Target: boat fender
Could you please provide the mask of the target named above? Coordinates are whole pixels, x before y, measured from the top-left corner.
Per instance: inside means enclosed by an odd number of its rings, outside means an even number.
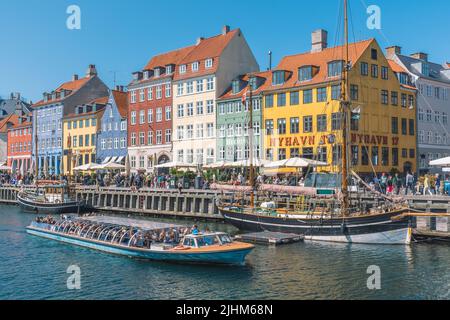
[[[56,199],[55,202],[56,204],[60,204],[62,202],[58,199]]]

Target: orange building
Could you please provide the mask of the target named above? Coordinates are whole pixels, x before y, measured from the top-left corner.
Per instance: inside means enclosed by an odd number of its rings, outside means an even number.
[[[7,158],[7,163],[9,167],[11,167],[13,172],[24,174],[32,169],[32,126],[31,115],[20,117],[16,115],[12,115],[10,118],[11,123],[7,133],[8,137]]]

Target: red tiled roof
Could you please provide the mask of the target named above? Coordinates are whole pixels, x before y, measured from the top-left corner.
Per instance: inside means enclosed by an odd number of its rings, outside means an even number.
[[[13,127],[9,130],[11,130],[27,127],[31,127],[33,125],[32,122],[23,122],[22,124],[18,123],[12,126]]]
[[[406,70],[401,66],[399,64],[392,60],[388,60],[388,62],[392,70],[397,73],[407,73],[407,70]]]
[[[343,60],[344,54],[344,46],[338,46],[336,47],[328,48],[318,52],[310,52],[294,55],[284,57],[274,71],[281,70],[291,72],[291,75],[283,85],[271,85],[271,79],[269,80],[270,84],[267,89],[270,90],[275,90],[295,87],[306,86],[329,82],[335,80],[339,80],[341,77],[329,78],[327,64],[332,61],[339,60]],[[349,60],[354,64],[375,40],[373,39],[363,41],[349,44]],[[298,68],[303,66],[315,66],[319,68],[318,73],[309,81],[300,82],[298,79]]]
[[[128,93],[114,90],[112,90],[112,93],[117,106],[119,112],[123,118],[127,118],[128,112]]]
[[[95,99],[88,103],[89,105],[94,104],[100,104],[105,105],[107,104],[109,100],[109,96],[104,96],[106,97],[102,97]]]
[[[56,92],[61,92],[62,90],[66,90],[70,91],[70,93],[64,97],[64,99],[69,96],[78,90],[88,82],[92,77],[91,75],[91,77],[87,77],[72,81],[66,82],[59,86],[55,91]],[[46,103],[44,100],[40,100],[40,101],[32,105],[32,107],[37,107],[51,103],[54,103],[62,101],[63,99],[59,98],[54,100],[48,100]]]
[[[174,80],[179,80],[216,73],[219,64],[218,62],[223,51],[234,37],[240,34],[240,29],[235,29],[225,34],[221,34],[213,37],[201,40],[184,58],[179,61],[179,65],[189,65],[194,62],[200,62],[199,67],[199,71],[193,73],[188,66],[186,74],[179,74],[179,68],[176,68],[175,73]],[[213,59],[213,67],[208,69],[204,68],[204,61],[211,58]]]
[[[147,64],[144,69],[145,70],[151,70],[157,67],[164,67],[168,65],[173,64],[178,65],[179,61],[180,61],[191,51],[196,47],[194,46],[190,46],[185,48],[184,48],[157,55],[153,57],[152,58]]]
[[[4,133],[8,131],[8,123],[12,123],[13,126],[17,125],[18,123],[19,118],[18,115],[14,114],[10,114],[9,116],[0,121],[0,132],[2,132]]]
[[[251,94],[256,95],[267,89],[270,85],[272,71],[264,71],[262,72],[250,73],[243,76],[242,75],[241,81],[248,83],[249,79],[249,78],[255,76],[255,77],[264,78],[264,82]],[[233,94],[232,87],[230,86],[227,90],[218,100],[225,100],[241,98],[246,92],[248,95],[248,89],[244,88],[239,92],[235,94]]]

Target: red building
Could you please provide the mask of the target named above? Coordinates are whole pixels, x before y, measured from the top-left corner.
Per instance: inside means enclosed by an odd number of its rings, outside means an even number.
[[[8,139],[7,164],[11,167],[13,172],[24,174],[31,170],[33,172],[32,163],[32,124],[31,115],[16,118],[15,124],[8,129]]]
[[[175,71],[179,62],[195,47],[189,47],[159,55],[152,58],[142,71],[133,73],[134,77],[128,88],[129,92],[128,129],[128,153],[130,157],[131,168],[133,172],[140,171],[152,172],[155,165],[172,161],[172,142],[173,134],[172,130],[173,108],[173,95],[172,82]]]

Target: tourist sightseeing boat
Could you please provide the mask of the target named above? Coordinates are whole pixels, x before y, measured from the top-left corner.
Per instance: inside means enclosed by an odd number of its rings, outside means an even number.
[[[24,211],[39,214],[52,214],[75,213],[81,213],[84,209],[84,201],[77,201],[72,198],[69,186],[65,185],[57,185],[52,182],[47,183],[43,181],[39,181],[34,190],[22,190],[17,193],[17,201],[19,205]]]
[[[185,263],[216,264],[229,264],[244,265],[246,256],[252,251],[254,245],[233,241],[228,234],[220,232],[213,232],[193,234],[188,233],[189,228],[177,225],[123,218],[103,217],[88,217],[86,218],[69,218],[56,221],[51,218],[37,219],[26,229],[29,234],[114,254],[144,259]]]
[[[342,68],[340,110],[342,122],[342,150],[341,187],[331,199],[322,199],[317,195],[308,194],[310,203],[305,202],[295,208],[284,209],[275,207],[274,203],[257,206],[254,200],[256,188],[255,183],[254,166],[250,163],[250,179],[251,185],[250,198],[237,205],[232,201],[219,203],[219,210],[226,221],[244,231],[268,231],[292,233],[304,235],[306,240],[313,240],[337,242],[371,244],[409,244],[411,240],[414,217],[409,212],[409,208],[400,201],[386,198],[384,204],[369,209],[362,204],[356,204],[351,201],[350,193],[351,189],[350,184],[351,179],[364,183],[354,172],[351,176],[349,157],[349,128],[350,118],[354,113],[349,97],[350,88],[349,73],[351,62],[349,58],[348,23],[348,2],[344,0],[345,46],[342,50],[345,54]],[[253,158],[253,152],[252,141],[253,137],[252,118],[252,89],[249,85],[250,96],[249,111],[250,162]],[[304,193],[306,188],[285,187],[286,194],[291,195]],[[276,186],[277,192],[283,194],[283,187]],[[315,189],[307,188],[309,193]],[[301,189],[297,194],[295,189]]]

